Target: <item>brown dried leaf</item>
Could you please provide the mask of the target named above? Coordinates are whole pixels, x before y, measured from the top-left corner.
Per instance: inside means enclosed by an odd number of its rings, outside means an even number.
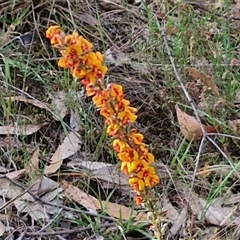
[[[81,123],[81,120],[80,115],[78,109],[71,109],[70,112],[70,125],[71,129],[75,129],[73,130],[78,131],[82,129],[83,129],[83,127]]]
[[[226,207],[222,207],[221,205],[216,206],[212,205],[209,205],[208,202],[201,198],[195,193],[186,189],[185,190],[181,192],[184,194],[184,197],[188,203],[194,215],[196,215],[199,220],[203,220],[202,218],[204,217],[206,221],[214,225],[219,226],[229,226],[229,224],[239,223],[238,222],[239,214],[237,210],[236,212],[237,206]]]
[[[103,9],[108,11],[109,10],[113,10],[121,8],[121,0],[100,0],[99,3],[99,4]]]
[[[33,167],[35,171],[38,171],[39,169],[39,165],[38,167],[39,161],[39,152],[40,150],[38,145],[37,148],[30,159],[30,161],[32,165],[32,167]]]
[[[29,187],[28,189],[24,190],[17,186],[12,184],[6,179],[0,179],[0,196],[3,196],[10,199],[9,202],[15,206],[17,210],[18,214],[23,213],[28,213],[32,219],[36,221],[36,220],[45,219],[45,220],[49,219],[49,216],[46,210],[43,206],[43,205],[35,201],[33,197],[27,192],[23,193],[25,191],[30,190],[33,185],[34,187],[34,184]],[[11,199],[15,199],[13,198],[17,199],[15,201],[11,201]],[[9,204],[7,202],[6,208]]]
[[[177,235],[177,234],[181,228],[182,228],[186,225],[188,212],[188,206],[185,206],[181,211],[181,212],[176,220],[177,221],[174,221],[171,228],[170,227],[170,231],[173,236]]]
[[[11,148],[11,149],[14,148],[19,147],[20,143],[20,142],[16,136],[14,136],[6,135],[8,136],[0,137],[0,147],[4,148],[8,148],[6,149]]]
[[[96,210],[100,208],[100,204],[98,200],[94,197],[82,191],[78,188],[76,187],[64,180],[61,181],[61,186],[66,194],[70,197],[75,201],[83,206],[88,209],[92,209]]]
[[[0,237],[2,237],[5,231],[5,226],[2,222],[1,220],[0,223]]]
[[[240,132],[240,119],[235,119],[237,120],[232,120],[228,121],[228,125],[232,130],[235,134],[239,134]]]
[[[128,179],[126,175],[120,172],[120,170],[118,166],[111,164],[102,162],[82,161],[78,158],[68,163],[68,166],[71,166],[85,168],[91,171],[91,179],[97,179],[98,181],[101,180],[101,187],[106,188],[114,188],[116,187],[121,189],[122,190],[129,190],[130,188],[128,181]]]
[[[79,19],[82,19],[80,20],[88,24],[93,27],[98,27],[99,23],[97,19],[93,16],[85,12],[83,13],[78,15]]]
[[[52,107],[53,105],[53,110],[56,116],[52,116],[57,120],[59,120],[59,116],[62,120],[68,113],[68,107],[66,105],[66,95],[64,91],[58,91],[54,97],[53,95]]]
[[[211,78],[207,76],[203,73],[196,69],[197,68],[186,67],[186,70],[188,73],[194,80],[199,81],[204,85],[212,90],[212,91],[215,95],[219,95],[219,89],[215,83]]]
[[[0,27],[0,48],[1,48],[10,41],[10,35],[12,31],[11,26],[9,27],[8,28],[6,32],[2,29]]]
[[[37,147],[29,161],[30,163],[29,170],[35,172],[39,170],[39,154],[40,150],[38,145]]]
[[[105,55],[105,57],[106,61],[110,62],[110,63],[115,65],[116,66],[122,66],[124,64],[131,64],[131,59],[130,61],[129,55],[117,49],[114,49],[111,48],[107,49],[104,55]]]
[[[136,211],[121,205],[114,203],[103,201],[99,202],[99,200],[92,196],[84,192],[70,183],[64,180],[61,181],[61,186],[66,194],[70,197],[75,201],[84,207],[96,210],[103,208],[100,206],[103,206],[107,213],[111,216],[116,218],[120,218],[125,220],[129,220],[130,217],[134,217],[136,221],[137,220],[140,221],[147,220],[147,215],[144,213],[139,213]]]
[[[237,19],[240,19],[240,1],[239,0],[235,0],[235,4],[233,8],[233,17]]]
[[[62,145],[59,145],[57,149],[53,155],[50,160],[50,165],[45,167],[44,174],[47,175],[53,173],[57,170],[59,169],[62,164],[63,159],[61,155],[62,147]]]
[[[14,125],[11,124],[7,126],[0,126],[0,135],[6,135],[10,134],[17,135],[30,135],[36,132],[48,123],[43,123],[41,124],[31,124],[22,126]]]
[[[189,115],[184,112],[176,105],[175,107],[177,115],[178,122],[180,127],[180,129],[183,135],[187,140],[192,141],[190,140],[196,141],[202,138],[203,135],[200,124],[194,117]],[[208,133],[212,133],[216,132],[216,131],[215,127],[202,124],[203,129]]]
[[[5,175],[10,179],[15,179],[22,175],[24,172],[25,174],[25,169],[20,169],[22,170],[18,170],[11,172],[10,172]]]
[[[35,106],[42,109],[46,109],[46,108],[45,104],[41,103],[39,100],[29,99],[23,96],[14,96],[10,97],[7,97],[4,99],[12,101],[18,101],[34,105]]]
[[[35,183],[36,184],[32,187],[31,192],[35,194],[36,195],[42,195],[46,193],[51,192],[59,187],[59,183],[43,175],[34,181]]]
[[[135,218],[135,220],[140,221],[148,221],[147,215],[145,213],[136,211],[122,205],[105,201],[101,201],[102,204],[107,213],[111,216],[115,218],[120,218],[125,220],[129,220],[131,218]]]
[[[72,132],[70,132],[63,141],[64,142],[60,145],[58,147],[56,151],[53,155],[50,161],[51,161],[50,165],[45,167],[44,174],[47,175],[53,173],[62,165],[62,161],[75,153],[80,150],[82,142],[81,138],[78,136],[76,136],[76,133]]]
[[[168,197],[165,196],[164,195],[162,200],[164,208],[164,209],[162,210],[167,212],[167,219],[171,221],[171,222],[175,222],[178,219],[179,215],[179,214],[175,207],[173,206]]]
[[[33,220],[38,221],[41,219],[48,220],[49,218],[49,213],[46,211],[45,207],[41,206],[43,205],[35,201],[30,201],[27,199],[25,200],[16,200],[14,203],[15,207],[16,207],[19,214],[21,213],[25,213],[29,214],[29,215]]]

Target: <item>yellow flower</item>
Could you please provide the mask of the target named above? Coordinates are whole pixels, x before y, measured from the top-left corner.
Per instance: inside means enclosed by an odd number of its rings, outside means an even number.
[[[94,84],[96,83],[98,79],[102,79],[107,70],[107,68],[106,70],[104,66],[103,66],[99,68],[97,68],[93,66],[92,69],[92,71],[89,71],[85,78],[90,82]]]
[[[118,102],[119,103],[115,106],[115,110],[118,111],[122,111],[127,107],[130,105],[130,101],[123,98],[123,94],[122,97],[120,96],[117,98],[122,98],[117,100]]]
[[[148,170],[149,166],[150,167],[149,163],[148,163],[144,160],[141,159],[141,160],[138,165],[136,171],[137,172],[139,172],[143,170]]]
[[[61,30],[60,26],[56,25],[52,26],[51,26],[47,29],[46,33],[46,37],[50,39],[53,38],[54,35],[62,35],[65,33]]]
[[[155,176],[154,174],[150,180],[150,183],[151,187],[152,187],[160,182],[160,177],[159,176],[155,174]]]
[[[136,193],[135,198],[136,205],[137,204],[141,204],[143,201],[143,199],[140,195],[140,193]]]
[[[82,61],[78,56],[81,52],[82,51],[80,47],[76,45],[70,45],[72,46],[68,46],[65,50],[63,56],[59,61],[58,64],[58,66],[71,69],[72,70],[80,67]]]
[[[129,106],[125,108],[124,111],[118,113],[118,117],[121,121],[121,123],[125,125],[131,123],[135,122],[137,118],[137,115],[135,114],[137,111],[137,109],[132,107],[129,107]]]
[[[104,90],[102,90],[102,91],[96,94],[92,99],[92,100],[98,108],[101,108],[106,107],[107,103],[109,100],[109,96],[108,91]]]
[[[123,152],[120,152],[117,154],[119,159],[124,162],[131,162],[135,161],[139,159],[139,156],[136,150],[130,147],[126,148],[125,148]]]
[[[68,64],[68,60],[64,57],[60,58],[58,62],[58,66],[61,67],[66,68],[67,64]]]
[[[125,142],[119,139],[114,139],[112,144],[115,151],[119,153],[120,152],[124,151],[125,147],[126,148],[130,146]]]
[[[101,108],[100,111],[100,115],[101,115],[107,119],[106,124],[113,124],[113,122],[112,118],[114,114],[114,111],[110,108]]]
[[[81,78],[79,79],[86,77],[89,71],[89,70],[83,68],[83,69],[78,66],[78,64],[75,64],[75,66],[71,68],[73,77],[77,78]]]
[[[120,128],[120,127],[121,126],[116,123],[113,122],[109,124],[106,130],[106,133],[111,136],[112,136],[116,135]]]
[[[136,160],[135,160],[131,162],[122,162],[121,165],[121,170],[124,171],[125,174],[128,174],[134,172],[136,170],[137,166],[138,165],[140,160],[138,159]]]
[[[145,186],[145,184],[143,180],[136,177],[130,177],[129,180],[130,187],[131,186],[133,187],[135,191],[140,191],[144,190]]]
[[[58,63],[59,67],[67,68],[71,71],[73,76],[81,79],[82,84],[86,87],[86,96],[92,96],[93,103],[100,109],[100,113],[105,119],[107,126],[106,133],[115,138],[112,143],[114,149],[117,153],[117,155],[121,162],[121,170],[129,175],[129,183],[137,193],[136,200],[139,204],[144,200],[140,192],[146,187],[150,188],[159,182],[160,178],[158,177],[154,168],[150,164],[154,162],[154,157],[143,142],[144,136],[135,130],[131,130],[129,131],[128,124],[135,122],[137,118],[137,109],[130,106],[130,101],[124,98],[123,87],[120,85],[112,83],[105,87],[103,79],[108,69],[103,64],[104,57],[102,53],[92,51],[93,45],[88,41],[76,32],[74,32],[66,36],[59,26],[51,26],[46,32],[46,36],[50,39],[51,43],[57,47],[62,55]]]
[[[86,87],[86,95],[89,96],[94,96],[96,93],[96,91],[93,84],[88,84]]]
[[[115,83],[111,83],[109,84],[108,84],[107,88],[109,89],[111,98],[112,98],[117,101],[119,102],[123,99],[124,95],[123,93],[123,89],[121,85],[113,84]],[[125,102],[124,101],[124,106],[127,106],[125,105],[127,101],[129,106],[129,102],[128,100],[124,100]]]
[[[81,57],[86,66],[90,66],[92,69],[92,71],[89,71],[88,75],[85,77],[92,83],[96,83],[97,80],[103,78],[107,71],[107,67],[105,66],[103,66],[103,57],[101,53],[97,52],[98,53],[90,52]]]
[[[137,130],[132,130],[128,137],[129,137],[129,138],[134,144],[138,145],[142,145],[143,143],[144,136],[136,131]]]
[[[144,155],[143,153],[141,159],[145,160],[148,164],[150,164],[154,162],[154,155],[152,153],[146,152]]]
[[[76,44],[79,40],[79,34],[77,32],[73,32],[73,34],[68,34],[70,35],[65,36],[64,40],[64,44],[67,45],[67,46]]]

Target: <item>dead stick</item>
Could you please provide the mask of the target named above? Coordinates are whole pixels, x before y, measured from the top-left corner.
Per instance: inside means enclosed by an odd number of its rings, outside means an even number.
[[[21,193],[14,197],[6,203],[0,207],[0,212],[1,212],[7,207],[13,203],[14,201],[18,199],[26,193],[31,189],[32,189],[33,186],[37,184],[35,183],[31,185],[22,192]]]
[[[70,230],[66,230],[51,232],[25,232],[25,236],[53,236],[57,235],[72,234],[82,232],[88,231],[92,229],[92,226],[88,226],[90,227],[85,227],[72,229]],[[104,228],[111,227],[116,225],[116,223],[109,223],[105,224],[101,224],[97,227],[101,228]]]

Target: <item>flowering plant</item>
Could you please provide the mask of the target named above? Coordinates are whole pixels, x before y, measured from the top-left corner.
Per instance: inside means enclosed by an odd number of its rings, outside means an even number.
[[[107,127],[106,132],[113,138],[112,145],[121,163],[121,169],[129,178],[129,183],[135,192],[135,199],[137,204],[143,204],[149,210],[149,219],[153,226],[154,233],[158,240],[161,234],[159,229],[160,219],[160,213],[156,205],[156,201],[152,189],[153,186],[159,183],[160,179],[152,165],[154,161],[154,156],[149,150],[144,142],[144,136],[131,126],[137,120],[137,109],[129,105],[130,101],[125,98],[122,86],[114,83],[106,84],[104,81],[104,77],[107,71],[107,67],[103,65],[103,55],[99,52],[94,52],[92,44],[76,32],[66,35],[59,26],[50,26],[46,32],[46,37],[50,39],[51,44],[58,49],[62,56],[58,62],[58,66],[69,69],[74,77],[80,79],[82,83],[86,88],[86,95],[90,97],[100,111],[100,115],[104,116]]]

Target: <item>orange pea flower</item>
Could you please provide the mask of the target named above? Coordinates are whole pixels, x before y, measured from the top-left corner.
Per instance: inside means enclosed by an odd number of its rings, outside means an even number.
[[[74,77],[81,79],[82,84],[86,87],[86,95],[93,98],[92,99],[94,103],[100,111],[100,115],[104,117],[107,126],[106,133],[114,138],[112,144],[113,148],[117,153],[118,158],[121,162],[121,170],[129,176],[129,183],[136,192],[136,203],[140,204],[144,200],[141,194],[144,190],[152,187],[160,181],[153,166],[151,165],[154,161],[154,156],[149,151],[145,143],[143,143],[144,138],[145,137],[130,126],[137,120],[137,109],[131,106],[129,100],[125,99],[123,88],[121,85],[113,83],[107,85],[103,80],[108,68],[103,65],[104,58],[102,53],[93,51],[93,45],[88,41],[76,32],[66,35],[59,26],[50,26],[46,32],[46,37],[48,37],[53,45],[58,48],[62,56],[58,62],[58,66],[69,69]]]

